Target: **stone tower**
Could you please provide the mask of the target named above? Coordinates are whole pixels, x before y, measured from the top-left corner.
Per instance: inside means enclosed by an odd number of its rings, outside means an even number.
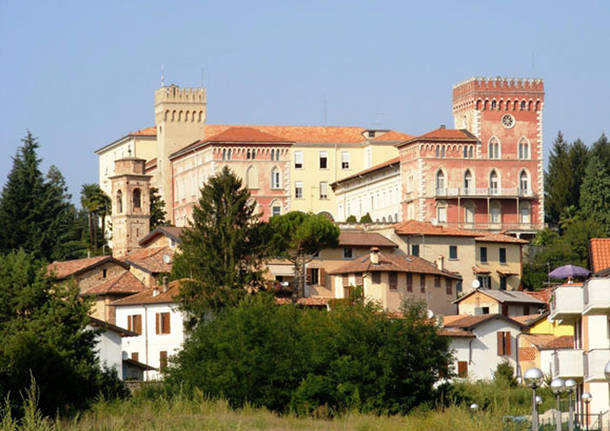
[[[112,186],[112,218],[113,240],[113,257],[122,257],[132,250],[138,248],[140,240],[149,233],[150,225],[150,176],[145,175],[145,160],[136,158],[124,158],[115,161],[115,175],[110,178]]]
[[[476,150],[475,159],[488,159],[491,166],[501,166],[504,184],[519,184],[519,175],[525,172],[531,189],[535,196],[531,206],[532,216],[537,223],[544,223],[543,153],[543,126],[544,84],[541,79],[499,78],[471,78],[458,84],[453,87],[453,111],[455,128],[468,130],[481,141]]]
[[[166,211],[169,219],[173,220],[173,204],[172,173],[168,155],[204,137],[204,125],[206,118],[206,92],[204,88],[181,88],[175,85],[161,87],[155,93],[155,122],[157,129],[157,144],[158,148],[157,171],[159,192],[166,204]]]

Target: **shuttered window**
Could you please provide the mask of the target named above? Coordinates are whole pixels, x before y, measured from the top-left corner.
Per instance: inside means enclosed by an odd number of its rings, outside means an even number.
[[[511,336],[510,332],[506,331],[498,331],[497,334],[497,352],[498,356],[511,356]]]
[[[411,273],[407,273],[406,276],[406,285],[408,293],[413,291],[413,274]]]
[[[434,287],[436,288],[440,288],[441,286],[441,279],[439,275],[435,275],[434,278]]]
[[[467,361],[458,361],[458,377],[463,378],[469,377],[468,376],[468,365]]]
[[[376,271],[371,273],[372,275],[372,280],[373,284],[380,284],[381,280],[381,273]]]
[[[170,332],[170,316],[169,312],[164,312],[162,313],[156,313],[156,334],[169,334]]]
[[[142,334],[142,316],[140,315],[129,315],[128,318],[128,330],[132,331],[140,335]]]
[[[393,271],[389,272],[389,288],[392,290],[396,290],[397,288],[397,272]]]
[[[452,294],[452,279],[448,278],[445,279],[446,285],[446,294]]]

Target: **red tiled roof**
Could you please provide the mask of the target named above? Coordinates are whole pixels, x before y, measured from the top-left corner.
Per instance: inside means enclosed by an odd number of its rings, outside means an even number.
[[[590,238],[590,245],[591,267],[592,272],[598,272],[610,267],[610,238]]]
[[[133,132],[129,133],[130,136],[156,136],[157,134],[157,128],[154,126],[146,128]]]
[[[548,314],[544,313],[544,314],[537,313],[539,314],[533,314],[518,316],[511,316],[512,319],[517,321],[526,326],[530,326],[535,323],[541,320],[546,318]]]
[[[364,133],[366,129],[359,127],[327,126],[282,126],[276,125],[272,126],[266,125],[248,125],[244,126],[232,125],[222,125],[208,124],[204,126],[205,136],[210,136],[221,133],[227,129],[234,127],[246,127],[255,128],[263,132],[282,137],[291,142],[304,143],[357,143],[365,141]]]
[[[457,279],[461,278],[459,275],[445,270],[441,271],[433,264],[419,257],[413,256],[402,256],[402,255],[379,252],[379,264],[372,264],[368,254],[352,261],[332,271],[329,271],[330,274],[341,274],[363,272],[395,271],[400,272],[407,272],[440,275]]]
[[[54,278],[59,279],[63,279],[72,276],[106,262],[111,261],[121,265],[121,263],[110,256],[97,256],[97,257],[78,259],[66,261],[55,261],[47,266],[47,274],[50,275],[54,272]]]
[[[122,258],[127,263],[145,271],[151,273],[167,273],[171,272],[173,260],[174,252],[175,251],[168,246],[163,247],[155,247],[138,249],[133,251]],[[169,256],[169,263],[167,263],[163,260],[165,255]]]
[[[443,316],[443,326],[446,328],[460,328],[464,329],[469,330],[484,322],[488,320],[495,319],[499,319],[516,324],[518,326],[523,326],[521,323],[509,317],[507,317],[501,314],[485,314],[483,315],[457,315],[462,317],[460,318],[455,318],[452,316]]]
[[[488,269],[482,268],[475,265],[474,267],[473,265],[473,273],[478,274],[489,274],[491,271]]]
[[[414,138],[415,136],[391,130],[383,134],[378,137],[373,138],[372,141],[379,141],[383,142],[394,141],[401,142],[409,140]]]
[[[400,235],[420,235],[422,234],[427,235],[450,236],[476,237],[481,236],[481,233],[472,231],[449,228],[441,225],[434,225],[429,222],[424,222],[413,220],[407,220],[407,221],[394,225],[395,232]]]
[[[523,290],[522,292],[535,298],[547,304],[550,302],[551,297],[553,289],[552,287],[547,287],[549,288],[545,288],[538,291],[533,291]]]
[[[330,185],[336,185],[354,178],[360,177],[362,176],[390,166],[394,164],[400,164],[400,158],[396,157],[374,166],[358,172],[352,175],[343,178]]]
[[[573,336],[559,336],[559,337],[549,334],[523,334],[524,338],[537,347],[542,350],[563,349],[569,349],[573,348],[574,344],[574,340]]]
[[[437,332],[439,336],[454,337],[475,337],[475,335],[470,331],[465,330],[460,328],[440,328]]]
[[[375,246],[378,247],[397,247],[397,245],[392,241],[380,234],[375,232],[351,231],[341,231],[338,239],[339,245],[344,246],[371,247]]]
[[[252,127],[230,127],[224,131],[204,139],[200,142],[216,142],[220,143],[227,142],[279,142],[285,143],[292,142],[288,139],[284,138],[267,133]]]
[[[147,170],[153,168],[157,166],[157,158],[152,158],[154,159],[148,160],[145,164],[145,170]]]
[[[117,276],[103,283],[82,292],[83,297],[84,296],[120,294],[132,294],[140,292],[146,289],[143,283],[130,272],[126,270]]]
[[[475,238],[476,241],[481,242],[488,242],[509,243],[524,244],[528,244],[528,241],[511,236],[500,233],[490,233],[488,234],[484,234],[481,236]]]
[[[167,291],[163,293],[163,287],[159,286],[147,289],[141,292],[112,302],[111,305],[115,306],[128,305],[134,305],[158,303],[176,303],[181,285],[185,280],[176,280],[169,283]]]
[[[519,350],[519,357],[520,361],[528,361],[535,360],[536,356],[536,348],[530,347],[520,347]]]

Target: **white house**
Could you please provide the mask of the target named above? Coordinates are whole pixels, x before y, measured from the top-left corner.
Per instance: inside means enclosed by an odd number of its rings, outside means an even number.
[[[123,337],[133,337],[138,335],[134,332],[95,318],[91,317],[88,327],[92,329],[101,329],[100,333],[97,337],[96,352],[101,366],[115,369],[119,378],[123,378],[123,364],[122,349]]]
[[[516,371],[516,338],[523,327],[521,323],[501,314],[471,315],[455,315],[443,317],[443,326],[439,334],[451,338],[450,347],[455,357],[454,369],[460,378],[469,378],[473,380],[484,379],[491,379],[499,364],[507,359]]]
[[[169,358],[181,349],[185,338],[185,334],[183,325],[184,319],[183,312],[179,310],[179,305],[175,298],[179,292],[179,281],[175,281],[167,285],[159,286],[111,303],[116,309],[116,323],[138,334],[124,341],[122,348],[128,358],[148,365],[157,369],[144,371],[144,380],[153,380],[161,378],[161,372],[167,364]]]

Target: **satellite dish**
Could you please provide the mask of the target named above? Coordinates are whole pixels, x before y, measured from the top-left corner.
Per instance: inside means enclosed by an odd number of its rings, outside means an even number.
[[[480,287],[480,283],[478,279],[474,279],[472,282],[472,285],[473,289],[476,289]]]
[[[171,262],[171,258],[168,254],[164,254],[162,257],[164,263],[166,264],[170,264]]]

